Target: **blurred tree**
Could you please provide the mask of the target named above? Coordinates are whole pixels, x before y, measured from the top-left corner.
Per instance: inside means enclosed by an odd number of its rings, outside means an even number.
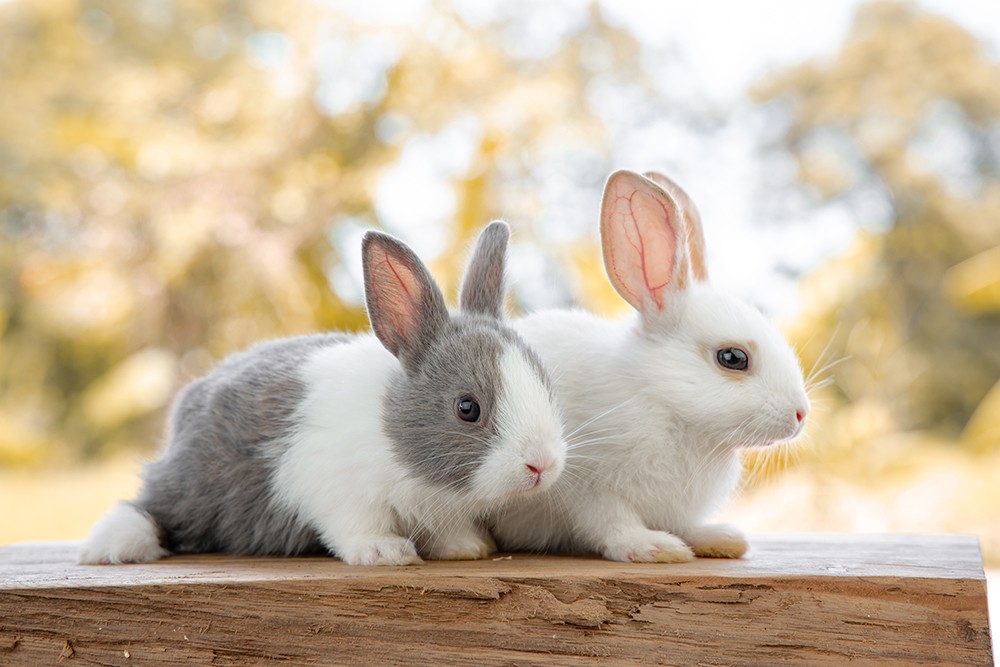
[[[1000,201],[1000,66],[987,57],[984,46],[961,27],[912,3],[876,2],[861,7],[848,37],[834,58],[812,61],[770,78],[754,92],[778,129],[770,149],[775,163],[792,156],[803,196],[820,205],[850,206],[865,227],[851,251],[805,279],[804,313],[795,332],[807,367],[841,359],[829,397],[832,416],[816,438],[825,450],[847,451],[897,431],[924,431],[954,442],[1000,376],[1000,308],[982,297],[997,280],[997,262],[969,259],[984,252],[995,258],[1000,238],[996,215]],[[987,446],[1000,448],[1000,437]]]
[[[550,16],[543,39],[525,41],[515,22],[538,18],[519,3],[475,21],[438,4],[398,22],[369,22],[358,3],[201,1],[22,0],[0,4],[0,84],[7,102],[0,112],[0,464],[68,458],[156,441],[164,407],[179,383],[205,371],[221,356],[263,338],[328,328],[359,329],[367,323],[353,283],[337,282],[357,260],[359,232],[384,220],[380,205],[406,206],[408,171],[395,171],[401,161],[417,160],[417,173],[435,170],[454,194],[454,207],[407,237],[442,236],[431,266],[451,295],[469,236],[492,216],[524,221],[533,213],[529,179],[546,153],[566,144],[589,147],[591,159],[574,161],[582,180],[604,178],[605,135],[587,100],[593,85],[619,81],[644,86],[635,62],[636,45],[628,34],[607,24],[596,9],[574,10],[573,21]],[[441,166],[424,162],[423,143],[455,140],[436,154],[467,156]]]

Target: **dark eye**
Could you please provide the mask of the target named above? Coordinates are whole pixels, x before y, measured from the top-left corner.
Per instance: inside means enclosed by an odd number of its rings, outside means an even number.
[[[746,352],[740,348],[732,347],[718,349],[716,357],[719,365],[727,369],[739,371],[744,371],[748,369],[749,362],[749,358]]]
[[[462,398],[458,400],[456,407],[459,418],[467,422],[476,422],[480,419],[481,410],[479,405],[473,398]]]

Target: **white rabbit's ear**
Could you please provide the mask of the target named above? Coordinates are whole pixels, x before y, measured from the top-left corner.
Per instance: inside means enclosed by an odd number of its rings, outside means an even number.
[[[498,319],[502,317],[505,291],[505,269],[508,244],[510,233],[508,225],[501,221],[493,221],[481,232],[460,289],[460,305],[463,311],[474,312],[490,316]]]
[[[423,352],[444,327],[449,318],[443,295],[424,264],[405,244],[384,233],[369,231],[364,237],[362,243],[362,259],[367,310],[373,331],[385,347],[403,363],[404,369],[411,370],[419,363]]]
[[[644,176],[657,184],[672,196],[677,203],[684,219],[687,233],[688,250],[690,254],[691,271],[694,278],[701,282],[707,282],[707,265],[705,259],[705,239],[700,214],[692,199],[676,182],[664,175],[654,171],[644,173]]]
[[[621,170],[610,175],[603,195],[600,225],[605,266],[610,281],[621,296],[642,314],[653,314],[666,309],[670,292],[683,289],[686,285],[688,269],[688,254],[682,213],[675,199],[657,184],[634,172]]]

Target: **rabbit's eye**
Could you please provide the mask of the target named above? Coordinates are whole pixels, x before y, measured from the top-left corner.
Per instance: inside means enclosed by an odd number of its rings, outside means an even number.
[[[733,347],[718,349],[716,357],[720,366],[727,369],[739,371],[744,371],[748,369],[749,363],[749,357],[745,351],[739,348]]]
[[[459,418],[467,422],[476,422],[480,419],[481,411],[479,404],[473,398],[462,398],[457,401],[456,407]]]

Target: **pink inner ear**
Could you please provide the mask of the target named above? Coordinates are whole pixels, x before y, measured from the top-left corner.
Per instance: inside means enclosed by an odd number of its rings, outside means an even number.
[[[668,204],[647,190],[631,187],[624,183],[615,185],[613,191],[609,192],[603,223],[605,227],[605,255],[609,275],[624,298],[639,311],[646,311],[650,300],[660,311],[664,308],[666,290],[670,282],[676,260],[676,234]]]
[[[376,277],[378,300],[377,306],[382,314],[382,318],[386,325],[392,329],[392,335],[408,345],[413,345],[417,327],[416,310],[419,286],[412,272],[404,265],[394,261],[388,253],[383,252],[383,256],[376,266]]]

